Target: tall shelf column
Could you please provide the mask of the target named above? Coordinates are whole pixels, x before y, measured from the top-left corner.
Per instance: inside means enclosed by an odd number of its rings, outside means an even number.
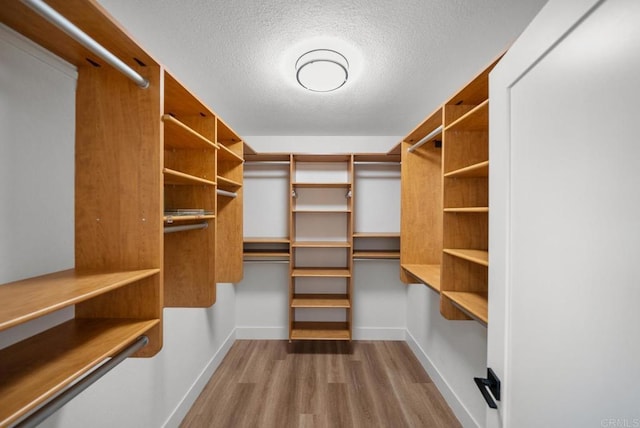
[[[291,253],[289,296],[289,340],[352,340],[352,285],[353,185],[353,155],[292,155],[290,171],[290,221]]]

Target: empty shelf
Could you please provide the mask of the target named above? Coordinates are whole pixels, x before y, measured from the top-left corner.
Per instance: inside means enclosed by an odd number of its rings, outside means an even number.
[[[351,340],[351,336],[347,322],[293,322],[293,328],[291,331],[290,338],[292,340]]]
[[[484,250],[466,249],[443,249],[443,252],[450,255],[469,261],[475,263],[485,266],[488,266],[488,251]]]
[[[449,299],[452,303],[466,314],[480,322],[486,326],[488,323],[488,298],[487,293],[473,292],[443,291],[442,295]]]
[[[207,179],[191,175],[181,172],[173,170],[168,168],[163,168],[164,178],[164,184],[181,185],[206,185],[215,186],[216,183]]]
[[[401,267],[412,276],[422,283],[428,286],[437,292],[440,292],[440,277],[441,267],[440,265],[412,264],[402,264]]]
[[[295,294],[292,300],[291,307],[294,308],[350,308],[351,305],[346,294]]]
[[[292,277],[351,277],[351,273],[348,269],[332,268],[295,268],[292,272]]]

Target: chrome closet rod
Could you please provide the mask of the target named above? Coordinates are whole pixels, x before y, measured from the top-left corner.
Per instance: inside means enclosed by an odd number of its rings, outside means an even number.
[[[67,403],[78,395],[116,366],[149,343],[148,337],[143,335],[139,337],[131,344],[77,382],[57,395],[37,410],[15,425],[16,428],[29,428],[37,426]]]
[[[203,229],[204,229],[208,228],[208,224],[209,223],[206,222],[202,223],[186,225],[170,226],[165,226],[164,229],[164,234],[184,231]]]
[[[236,198],[238,193],[226,191],[221,189],[216,189],[216,192],[218,195],[225,196],[233,198]]]
[[[84,32],[55,10],[41,0],[22,0],[22,2],[51,23],[89,50],[129,78],[142,88],[145,89],[149,87],[149,81],[142,76],[109,51]]]
[[[443,129],[443,125],[440,125],[426,136],[422,139],[407,149],[408,152],[412,152],[440,133],[441,133]]]

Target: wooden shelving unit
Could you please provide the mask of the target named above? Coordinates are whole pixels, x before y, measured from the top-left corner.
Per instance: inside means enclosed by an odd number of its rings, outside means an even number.
[[[179,220],[179,224],[190,224],[198,222],[208,222],[208,227],[203,229],[164,234],[164,276],[165,280],[164,303],[166,307],[208,307],[214,304],[216,299],[215,271],[216,267],[216,219],[217,215],[216,198],[216,157],[219,147],[216,142],[215,114],[186,89],[175,77],[164,70],[164,113],[162,123],[164,130],[164,210],[198,209],[213,213],[208,217],[186,219]],[[165,220],[165,226],[171,227],[179,216],[170,216],[171,220]]]
[[[219,147],[217,163],[217,178],[218,188],[233,193],[236,197],[230,197],[226,194],[218,194],[217,199],[217,252],[216,281],[236,283],[242,280],[243,274],[243,191],[242,187],[243,175],[243,152],[245,144],[234,130],[218,117],[216,125],[217,135],[217,143]]]
[[[76,89],[75,200],[75,269],[0,285],[0,330],[6,330],[60,309],[74,306],[74,319],[0,350],[0,395],[0,426],[12,425],[105,360],[125,348],[143,334],[149,338],[148,344],[133,356],[150,358],[162,348],[162,315],[164,306],[209,306],[215,302],[216,258],[216,232],[231,243],[219,243],[225,250],[221,264],[237,276],[242,274],[242,141],[209,109],[149,55],[94,1],[47,0],[47,4],[150,82],[144,90],[18,0],[7,0],[0,9],[0,21],[75,66],[79,70]],[[217,178],[223,176],[223,186],[235,187],[234,209],[216,206]],[[176,223],[182,226],[203,222],[209,225],[206,229],[163,234],[163,229]],[[199,209],[203,214],[178,216],[163,214],[166,209]],[[232,254],[225,252],[227,247],[239,249]]]
[[[0,426],[12,425],[142,335],[149,337],[149,344],[136,353],[136,357],[152,357],[162,348],[162,296],[163,292],[161,144],[162,90],[162,70],[160,65],[131,39],[95,2],[51,0],[47,3],[150,82],[147,89],[142,89],[17,0],[7,0],[0,9],[1,22],[77,67],[75,169],[75,261],[73,269],[0,285],[0,330],[11,329],[60,309],[70,307],[75,309],[73,319],[0,350],[0,395]],[[177,123],[171,132],[181,133]]]
[[[289,340],[351,340],[352,306],[352,237],[353,155],[292,155],[290,165],[290,243],[289,336]],[[308,278],[323,281],[343,281],[342,291],[331,293],[304,290],[303,281]],[[327,221],[327,230],[317,230],[316,221]],[[335,317],[335,310],[341,314],[339,322]],[[333,311],[330,315],[321,311]],[[330,225],[337,229],[332,231]]]
[[[489,121],[488,76],[498,60],[496,60],[423,121],[388,153],[398,153],[402,156],[401,245],[401,279],[405,282],[417,281],[440,293],[441,314],[448,319],[473,319],[487,325],[488,267],[488,231]],[[423,144],[409,151],[418,141]],[[430,140],[425,142],[424,138],[432,133]]]
[[[488,267],[488,190],[489,146],[488,129],[489,125],[488,76],[496,61],[477,76],[443,105],[443,136],[443,256],[441,286],[441,314],[448,319],[473,319],[487,325]]]
[[[402,158],[401,177],[401,235],[400,262],[401,266],[400,277],[403,282],[408,283],[417,281],[426,285],[436,292],[440,293],[440,266],[442,262],[442,142],[442,133],[435,134],[427,141],[410,152],[410,148],[421,141],[443,124],[443,108],[438,108],[405,137],[398,147]]]

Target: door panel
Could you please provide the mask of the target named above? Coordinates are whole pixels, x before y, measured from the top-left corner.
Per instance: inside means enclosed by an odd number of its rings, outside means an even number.
[[[502,380],[503,396],[498,411],[488,411],[488,426],[526,427],[555,426],[640,426],[640,309],[640,272],[637,268],[640,245],[640,142],[637,123],[640,114],[640,2],[632,0],[612,0],[597,2],[550,2],[491,75],[490,234],[490,292],[488,362]]]

